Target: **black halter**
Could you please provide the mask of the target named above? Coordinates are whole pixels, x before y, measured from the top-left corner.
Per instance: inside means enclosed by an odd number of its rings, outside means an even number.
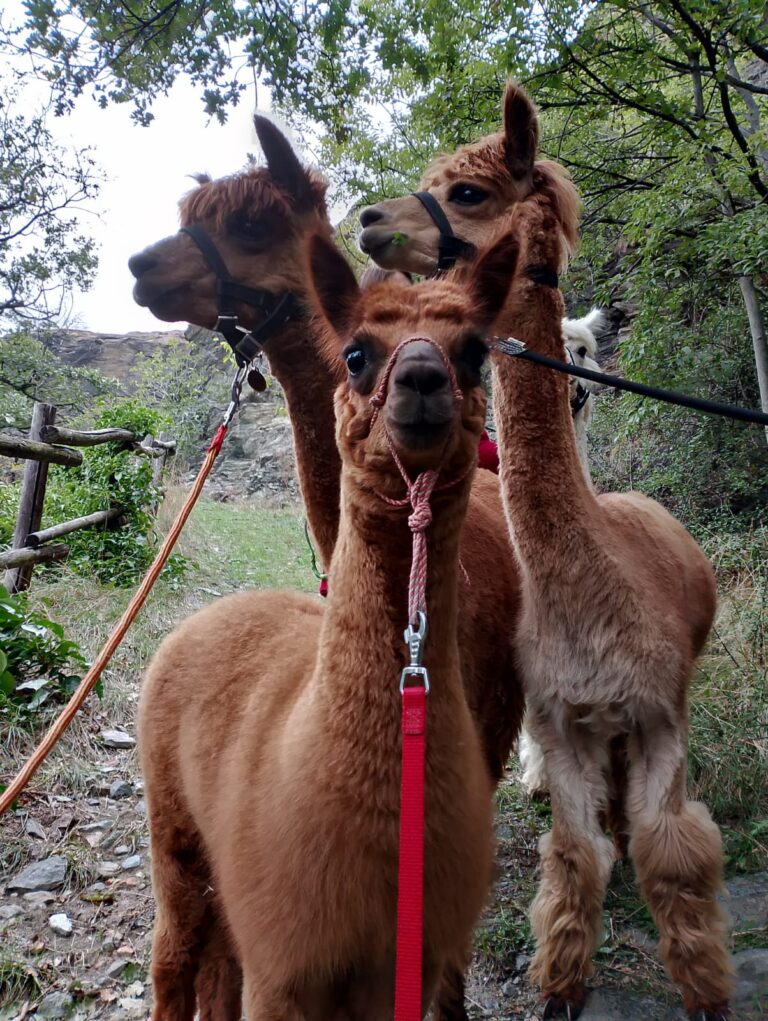
[[[581,409],[585,406],[590,395],[590,390],[575,377],[570,377],[576,380],[575,394],[570,403],[572,417],[574,420]],[[566,353],[571,364],[576,365],[573,353],[567,345],[565,347]]]
[[[413,197],[417,198],[423,206],[439,231],[437,274],[453,267],[458,258],[471,258],[477,250],[473,244],[456,236],[444,211],[437,199],[429,191],[412,192]],[[559,286],[558,273],[546,266],[529,266],[526,270],[526,275],[536,283],[555,288]]]
[[[458,258],[471,258],[475,252],[475,246],[468,242],[456,236],[444,211],[433,195],[426,191],[412,193],[421,203],[433,221],[439,232],[439,240],[437,270],[439,272],[452,268]]]
[[[287,322],[304,315],[304,310],[295,295],[289,291],[278,295],[262,289],[255,289],[239,283],[232,278],[219,252],[205,230],[198,226],[181,227],[181,232],[187,233],[198,246],[217,280],[218,319],[214,329],[222,334],[231,347],[238,364],[243,365],[251,361],[260,353],[265,341],[281,330]],[[238,325],[238,317],[234,310],[234,302],[242,302],[263,311],[266,316],[254,331]]]

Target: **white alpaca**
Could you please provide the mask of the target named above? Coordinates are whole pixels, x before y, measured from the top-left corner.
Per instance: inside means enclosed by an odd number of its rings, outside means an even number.
[[[562,323],[564,340],[568,356],[575,365],[598,371],[600,367],[595,359],[597,352],[596,332],[600,332],[606,320],[602,310],[594,308],[581,319],[564,318]],[[570,377],[570,398],[579,457],[586,476],[590,480],[587,439],[594,408],[594,397],[592,392],[598,384],[576,377]],[[518,755],[523,772],[522,781],[530,796],[540,796],[548,793],[549,785],[542,751],[524,722],[518,745]]]
[[[568,356],[575,365],[599,372],[599,366],[596,360],[597,348],[596,332],[600,332],[605,322],[604,312],[594,307],[588,314],[579,319],[563,319],[563,336]],[[570,377],[571,393],[571,404],[579,457],[587,477],[590,477],[587,444],[587,436],[593,412],[594,400],[592,393],[597,387],[595,383],[576,377]]]

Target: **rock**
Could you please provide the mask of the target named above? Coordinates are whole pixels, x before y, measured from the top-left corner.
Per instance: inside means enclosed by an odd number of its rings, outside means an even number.
[[[142,798],[136,803],[135,810],[138,815],[147,816],[147,808],[145,799]]]
[[[137,980],[126,987],[125,992],[127,997],[136,998],[144,997],[145,987],[143,982]]]
[[[132,962],[127,959],[120,959],[113,962],[107,969],[107,976],[111,979],[115,979],[119,977]]]
[[[0,922],[10,920],[23,914],[23,908],[18,904],[9,904],[7,905],[0,905]]]
[[[32,910],[45,907],[57,899],[55,894],[50,891],[45,890],[41,891],[37,891],[24,894],[24,899]]]
[[[46,835],[45,831],[39,822],[30,816],[28,816],[24,822],[24,832],[35,839],[46,840]]]
[[[101,734],[101,740],[103,745],[110,748],[125,749],[134,747],[136,743],[135,739],[123,731],[117,730],[104,730]]]
[[[125,844],[121,844],[114,848],[114,854],[117,856],[121,856],[128,855],[130,851],[130,847]]]
[[[591,991],[588,996],[585,1007],[580,1017],[580,1021],[688,1021],[687,1016],[681,1005],[672,1006],[650,997],[643,996],[620,990],[602,988]]]
[[[524,954],[516,954],[515,969],[519,973],[527,971],[529,965],[531,960],[531,956]]]
[[[731,1001],[734,1014],[741,1021],[764,1021],[768,1016],[768,949],[748,949],[733,955],[733,961],[736,971],[736,989]]]
[[[66,992],[51,992],[44,997],[37,1008],[36,1015],[38,1018],[61,1019],[68,1017],[72,1010],[74,1003],[72,996]]]
[[[118,874],[121,870],[121,863],[105,861],[98,864],[96,871],[99,876],[103,878],[112,878]]]
[[[141,855],[133,855],[125,858],[122,862],[122,869],[126,871],[138,868],[141,864]]]
[[[58,935],[67,937],[72,935],[73,929],[73,923],[65,913],[57,913],[50,916],[48,920],[48,924],[52,931]]]
[[[739,932],[768,927],[768,873],[758,873],[753,875],[735,877],[726,883],[728,895],[725,906],[731,917],[733,930]]]
[[[133,786],[128,781],[122,780],[115,780],[111,785],[109,789],[109,798],[113,800],[120,800],[132,796],[134,792]]]
[[[122,1011],[124,1017],[129,1018],[142,1017],[146,1010],[146,1006],[143,1000],[130,997],[124,997],[119,1000],[119,1005]]]
[[[29,865],[10,881],[7,886],[8,892],[21,892],[46,891],[61,888],[65,883],[67,868],[66,858],[59,856],[52,856]]]

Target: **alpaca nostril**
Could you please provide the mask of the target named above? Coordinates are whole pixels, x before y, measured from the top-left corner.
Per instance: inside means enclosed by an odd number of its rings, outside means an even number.
[[[130,257],[128,261],[128,267],[131,273],[137,278],[146,272],[154,268],[157,264],[157,259],[145,252],[140,252]]]
[[[360,214],[360,223],[362,227],[366,228],[384,219],[385,214],[378,206],[371,206],[363,210]]]
[[[396,375],[395,384],[399,387],[411,390],[423,396],[428,396],[448,387],[449,383],[448,375],[442,367],[417,363],[405,367]]]

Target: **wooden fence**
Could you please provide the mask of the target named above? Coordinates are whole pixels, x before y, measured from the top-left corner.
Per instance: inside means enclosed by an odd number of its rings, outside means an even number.
[[[128,450],[153,459],[153,482],[159,487],[167,460],[175,451],[177,442],[168,439],[136,436],[128,430],[113,428],[84,431],[55,426],[56,409],[53,405],[34,403],[29,438],[0,432],[0,455],[25,461],[20,500],[11,549],[0,553],[0,568],[6,568],[4,587],[12,593],[28,588],[35,565],[65,559],[70,552],[67,544],[51,542],[80,529],[98,526],[120,527],[121,507],[113,507],[42,529],[41,525],[49,463],[72,467],[82,464],[83,456],[78,447],[88,447],[110,442],[122,442]]]

